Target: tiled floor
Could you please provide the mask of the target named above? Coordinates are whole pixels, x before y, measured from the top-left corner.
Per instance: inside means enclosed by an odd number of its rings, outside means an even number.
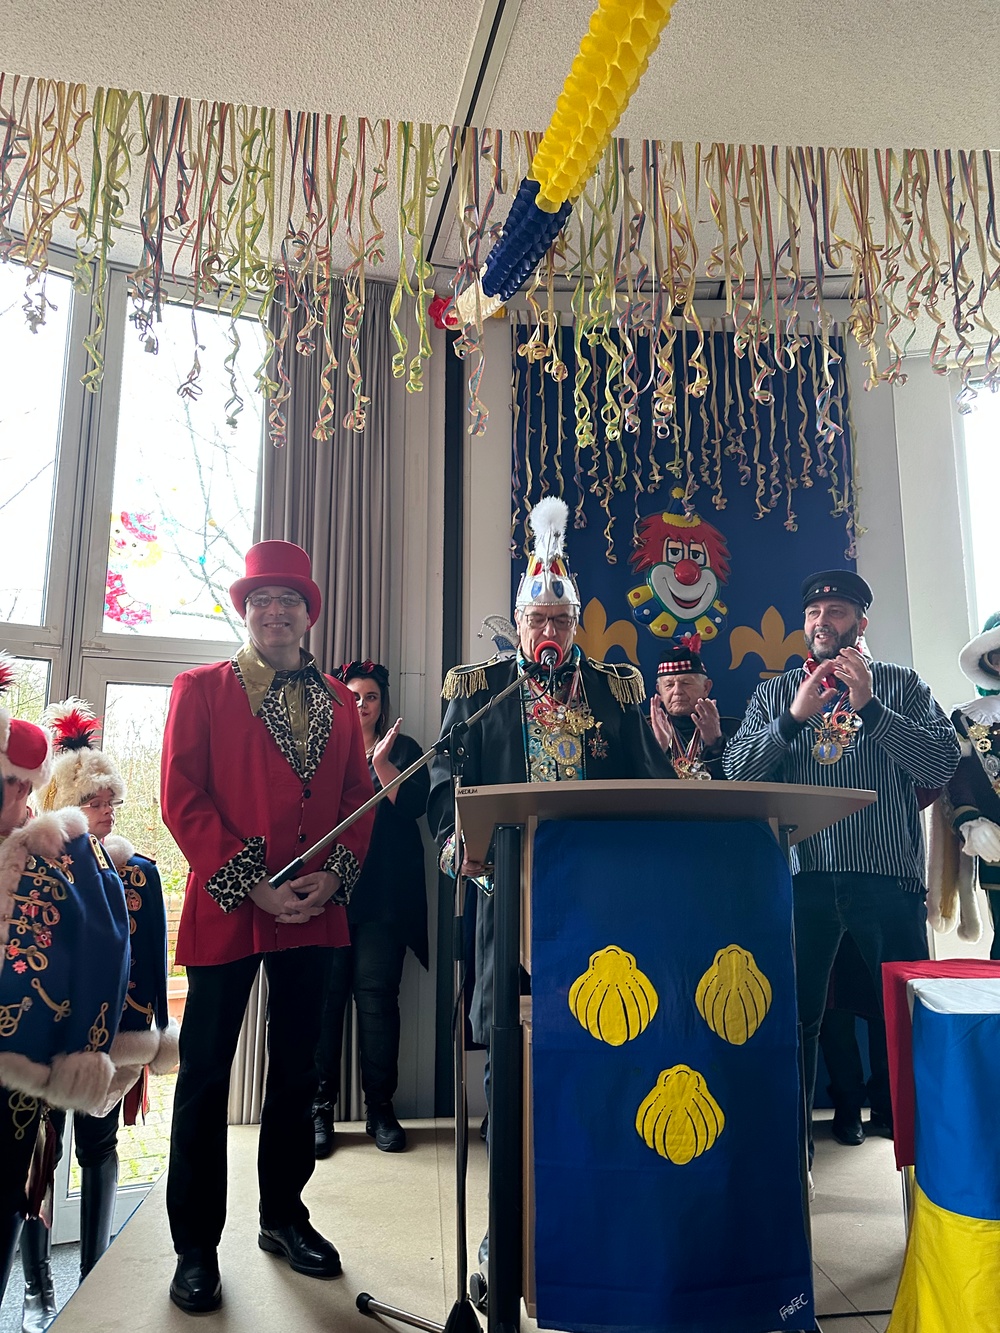
[[[325,1284],[292,1274],[284,1264],[260,1252],[256,1244],[255,1129],[241,1128],[230,1131],[230,1217],[220,1254],[225,1291],[224,1309],[203,1323],[207,1333],[334,1330],[338,1333],[372,1333],[379,1325],[357,1312],[355,1302],[360,1291],[443,1324],[456,1296],[454,1253],[454,1183],[451,1127],[446,1122],[410,1122],[410,1151],[402,1155],[379,1154],[361,1125],[338,1127],[339,1148],[330,1160],[320,1164],[306,1195],[317,1227],[337,1242],[345,1261],[345,1279]],[[817,1127],[813,1220],[817,1307],[820,1314],[848,1314],[822,1323],[823,1333],[869,1333],[886,1330],[888,1315],[865,1315],[852,1312],[889,1310],[902,1257],[904,1236],[900,1186],[889,1142],[877,1138],[851,1149],[835,1144],[823,1124]],[[166,1296],[173,1265],[160,1181],[58,1319],[54,1333],[130,1333],[191,1330],[191,1320],[171,1306]],[[486,1223],[486,1156],[474,1132],[469,1173],[470,1263]],[[14,1333],[20,1326],[20,1286],[15,1280],[4,1302],[0,1333]],[[72,1251],[59,1287],[62,1295],[72,1290],[77,1247],[58,1247]],[[537,1325],[525,1317],[521,1329],[531,1333]]]

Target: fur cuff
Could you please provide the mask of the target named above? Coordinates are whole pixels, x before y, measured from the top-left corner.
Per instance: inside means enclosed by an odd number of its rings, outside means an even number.
[[[100,1118],[106,1115],[118,1105],[142,1075],[143,1065],[123,1065],[116,1068],[107,1092],[102,1109],[96,1113]]]
[[[74,1110],[79,1110],[91,1115],[99,1115],[104,1107],[114,1073],[114,1066],[106,1053],[90,1051],[59,1055],[53,1058],[50,1077],[44,1093],[45,1100],[54,1106]]]
[[[179,1039],[180,1027],[176,1019],[171,1018],[166,1028],[159,1031],[160,1042],[158,1051],[154,1059],[149,1062],[150,1072],[154,1074],[168,1074],[176,1068],[179,1062]]]
[[[116,834],[111,834],[103,840],[103,846],[113,862],[116,869],[120,873],[135,854],[135,847],[128,839]]]
[[[50,1074],[49,1066],[37,1063],[23,1054],[8,1051],[0,1054],[0,1084],[4,1087],[36,1097],[46,1096],[46,1090]]]
[[[110,1058],[116,1067],[129,1066],[142,1066],[149,1063],[156,1057],[159,1047],[159,1030],[153,1029],[119,1030],[112,1043],[109,1052]]]

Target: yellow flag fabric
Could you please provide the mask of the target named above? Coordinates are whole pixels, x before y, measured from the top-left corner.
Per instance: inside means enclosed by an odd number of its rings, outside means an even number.
[[[935,1204],[915,1185],[911,1223],[902,1273],[887,1333],[958,1333],[959,1328],[980,1333],[1000,1333],[1000,1222],[973,1218],[945,1210]]]

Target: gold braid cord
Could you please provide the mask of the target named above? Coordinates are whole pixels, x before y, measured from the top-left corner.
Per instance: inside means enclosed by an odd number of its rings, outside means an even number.
[[[441,692],[443,698],[450,700],[461,697],[470,697],[480,691],[487,689],[488,683],[486,670],[500,660],[499,654],[486,662],[453,667],[446,673]]]
[[[627,663],[608,663],[588,658],[589,665],[606,677],[612,695],[623,708],[630,704],[641,704],[647,696],[641,670]]]
[[[693,461],[677,446],[694,407],[677,396],[703,401],[718,368],[694,300],[697,280],[718,281],[737,360],[748,363],[747,394],[737,391],[748,436],[736,446],[752,477],[761,510],[773,508],[783,466],[759,424],[768,417],[776,374],[797,374],[806,318],[822,351],[812,370],[818,464],[836,457],[843,416],[835,385],[830,290],[845,303],[841,323],[862,349],[866,387],[905,381],[906,352],[918,334],[936,372],[958,376],[960,410],[967,410],[980,383],[1000,384],[1000,242],[996,193],[1000,156],[991,150],[767,147],[613,139],[601,153],[569,220],[532,281],[530,357],[538,372],[561,383],[568,371],[560,356],[560,292],[570,291],[574,344],[575,475],[596,478],[612,545],[611,497],[637,469],[639,340],[649,340],[654,440],[676,446],[655,461],[654,474],[666,465],[690,494],[695,481],[712,485],[716,507],[725,504],[712,451]],[[268,330],[268,356],[257,374],[274,444],[286,441],[291,356],[314,355],[321,361],[321,395],[313,436],[327,441],[336,423],[362,434],[370,407],[361,348],[367,290],[392,254],[399,267],[391,303],[392,371],[418,392],[434,345],[427,320],[436,277],[428,255],[433,200],[441,181],[450,179],[462,258],[455,292],[474,281],[539,139],[535,132],[467,129],[205,102],[0,74],[0,257],[27,268],[24,314],[33,329],[47,319],[45,279],[53,244],[75,247],[74,282],[94,306],[83,382],[94,391],[100,383],[108,281],[114,246],[126,230],[140,235],[141,257],[129,280],[132,324],[151,352],[168,282],[185,284],[194,304],[238,316],[255,307]],[[484,353],[479,316],[454,342],[470,366],[470,432],[484,432],[487,412],[479,395]],[[197,360],[180,391],[195,396],[201,367]],[[235,419],[242,405],[234,386],[226,417]],[[333,400],[340,366],[343,402]],[[293,313],[305,316],[293,336]]]

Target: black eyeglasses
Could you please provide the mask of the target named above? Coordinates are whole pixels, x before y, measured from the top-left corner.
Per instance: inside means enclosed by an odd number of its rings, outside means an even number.
[[[257,609],[266,609],[273,601],[277,601],[284,608],[291,609],[304,603],[305,599],[299,594],[290,592],[274,596],[266,593],[253,593],[247,599],[247,604]]]

